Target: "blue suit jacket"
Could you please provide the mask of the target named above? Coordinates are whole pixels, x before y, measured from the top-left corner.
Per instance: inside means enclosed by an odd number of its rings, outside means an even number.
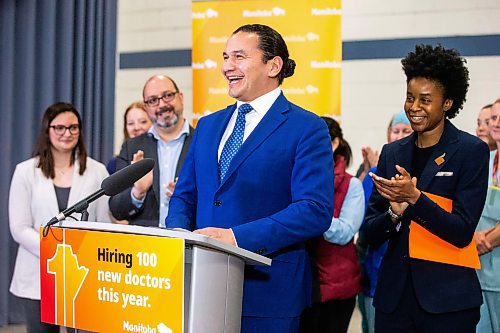
[[[232,228],[239,247],[273,258],[272,267],[246,267],[243,302],[243,316],[282,317],[298,316],[304,307],[310,303],[311,289],[310,267],[304,241],[322,234],[330,225],[333,212],[333,157],[330,138],[325,122],[315,115],[291,103],[281,94],[255,129],[245,141],[233,159],[224,179],[221,184],[218,173],[218,147],[229,120],[236,108],[235,104],[211,115],[201,118],[197,126],[190,149],[170,203],[168,216],[166,222],[167,227],[179,227],[191,230],[212,226],[224,228]]]
[[[374,302],[375,307],[382,312],[390,313],[396,309],[410,272],[414,290],[420,305],[427,311],[433,313],[442,313],[463,310],[479,306],[482,302],[480,286],[474,269],[459,266],[408,258],[409,222],[413,220],[434,234],[457,247],[463,248],[470,243],[483,208],[487,190],[488,168],[488,146],[474,136],[459,130],[446,120],[443,134],[416,185],[419,190],[445,197],[453,200],[453,208],[451,213],[447,213],[422,193],[414,205],[407,208],[403,216],[402,225],[398,233],[387,213],[389,203],[375,189],[372,193],[364,225],[367,241],[371,244],[379,244],[388,239],[388,249],[381,264]],[[397,173],[394,165],[399,164],[411,173],[411,166],[416,137],[415,134],[383,147],[377,168],[377,174],[385,178],[390,178]],[[439,165],[433,160],[444,154],[445,162]],[[447,176],[438,176],[437,172],[447,172]]]

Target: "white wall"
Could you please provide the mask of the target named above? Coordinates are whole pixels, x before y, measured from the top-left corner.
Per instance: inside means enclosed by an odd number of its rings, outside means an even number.
[[[416,2],[389,0],[383,2],[349,0],[343,2],[343,41],[430,37],[500,34],[500,0],[471,1],[467,0],[423,0]],[[346,139],[350,142],[355,156],[352,171],[361,162],[360,151],[362,146],[369,145],[379,150],[386,140],[385,129],[390,117],[402,107],[405,94],[405,79],[399,59],[355,60],[343,62],[342,83],[342,125]],[[119,0],[118,52],[132,52],[185,49],[191,48],[191,0],[166,1],[162,0]],[[186,117],[191,120],[192,80],[190,67],[117,70],[115,147],[118,152],[121,142],[122,115],[126,106],[134,100],[141,99],[142,87],[147,78],[155,74],[167,74],[174,78],[185,95]],[[469,57],[470,85],[467,101],[464,108],[453,122],[465,131],[474,132],[476,115],[480,107],[500,97],[500,56],[486,57]]]
[[[190,49],[192,44],[191,27],[191,0],[146,0],[142,1],[130,0],[119,0],[118,9],[118,24],[117,49],[118,53],[165,50]],[[172,77],[178,85],[180,90],[184,93],[185,115],[190,121],[192,116],[192,79],[190,67],[171,67],[173,68],[117,69],[116,85],[115,134],[115,152],[119,152],[123,137],[123,114],[127,106],[135,100],[142,100],[142,91],[145,81],[150,77],[157,74],[164,74]]]
[[[476,35],[499,34],[500,1],[494,0],[484,1],[452,0],[440,1],[424,0],[415,2],[388,0],[382,3],[370,1],[343,1],[343,41],[449,36],[460,35]],[[406,92],[405,79],[399,58],[385,60],[356,60],[343,62],[342,83],[342,125],[346,139],[350,142],[355,155],[353,165],[357,166],[361,162],[360,151],[362,146],[369,145],[379,150],[386,141],[386,128],[391,115],[402,108]],[[482,106],[492,102],[500,96],[500,57],[471,57],[467,58],[470,75],[470,85],[466,103],[463,109],[452,122],[462,129],[474,133],[477,113]]]

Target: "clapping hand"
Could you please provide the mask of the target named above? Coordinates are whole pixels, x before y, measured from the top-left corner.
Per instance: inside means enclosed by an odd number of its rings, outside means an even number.
[[[143,177],[134,183],[132,190],[132,194],[136,199],[141,200],[144,198],[147,192],[152,185],[153,181],[153,169]],[[132,164],[141,160],[144,159],[144,152],[141,150],[139,150],[133,155]]]
[[[404,211],[410,204],[414,204],[419,198],[421,193],[416,186],[417,181],[416,177],[412,177],[403,167],[396,165],[396,169],[399,173],[389,179],[386,179],[373,173],[370,173],[375,186],[381,196],[389,201],[393,212],[399,215],[402,215]]]
[[[169,182],[167,186],[166,193],[167,197],[170,198],[172,196],[175,189],[176,183],[178,178],[176,177],[174,181]]]

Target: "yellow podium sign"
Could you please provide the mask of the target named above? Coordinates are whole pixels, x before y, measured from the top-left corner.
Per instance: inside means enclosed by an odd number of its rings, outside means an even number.
[[[97,332],[148,332],[171,333],[183,332],[184,255],[184,240],[164,237],[61,228],[52,228],[47,237],[41,237],[40,260],[42,321]]]

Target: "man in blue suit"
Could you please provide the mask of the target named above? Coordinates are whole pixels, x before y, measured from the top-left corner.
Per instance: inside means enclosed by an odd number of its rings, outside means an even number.
[[[465,101],[469,77],[465,62],[455,50],[427,45],[420,45],[401,61],[407,78],[407,90],[404,109],[414,131],[412,135],[384,146],[379,159],[376,175],[371,174],[376,190],[372,192],[365,220],[364,229],[367,241],[374,246],[388,240],[388,248],[381,264],[374,298],[375,314],[375,332],[416,332],[425,333],[460,332],[467,333],[474,332],[480,315],[481,291],[475,270],[467,262],[437,256],[433,253],[424,257],[416,255],[409,248],[417,249],[415,239],[410,236],[422,227],[433,235],[431,245],[439,242],[435,237],[452,245],[455,250],[468,246],[471,242],[485,202],[488,178],[488,146],[479,139],[456,128],[449,120],[458,114]],[[446,210],[433,201],[431,194],[452,200],[451,212]],[[427,242],[419,248],[428,251],[431,246]],[[473,252],[469,258],[477,259]]]
[[[171,200],[166,226],[185,228],[269,257],[273,259],[271,267],[247,267],[244,281],[242,332],[297,332],[301,311],[311,303],[311,275],[309,261],[304,242],[323,233],[330,225],[333,212],[333,154],[327,129],[321,118],[289,102],[284,96],[280,88],[283,78],[293,75],[295,63],[289,56],[285,42],[279,33],[267,26],[255,24],[240,27],[229,37],[223,56],[222,73],[229,84],[229,94],[237,102],[220,111],[200,119],[187,157]]]

